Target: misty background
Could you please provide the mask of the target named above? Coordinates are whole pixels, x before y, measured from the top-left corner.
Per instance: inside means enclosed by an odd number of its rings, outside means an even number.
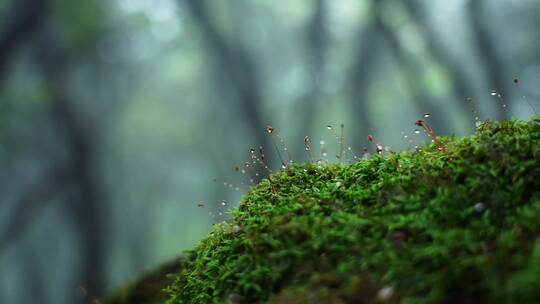
[[[267,1],[259,0],[0,0],[0,303],[85,303],[180,255],[183,250],[191,249],[213,224],[226,218],[226,210],[235,206],[251,182],[267,173],[258,169],[259,176],[244,166],[250,160],[249,148],[264,146],[271,167],[277,170],[280,164],[265,126],[271,125],[279,135],[278,143],[285,158],[281,137],[294,162],[305,162],[304,137],[309,136],[313,157],[321,157],[321,140],[329,162],[335,162],[339,125],[343,123],[348,159],[363,155],[365,146],[373,154],[373,147],[365,138],[369,134],[393,150],[411,149],[415,142],[427,141],[425,134],[414,134],[414,122],[428,112],[429,122],[439,135],[471,135],[477,119],[513,117],[527,119],[534,113],[525,100],[540,110],[540,1],[530,0],[456,0],[452,1],[330,0]]]

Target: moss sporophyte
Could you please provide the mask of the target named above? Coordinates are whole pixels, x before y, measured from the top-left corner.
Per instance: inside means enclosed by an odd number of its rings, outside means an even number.
[[[540,133],[540,119],[529,120],[485,121],[478,127],[475,135],[463,137],[437,137],[423,121],[420,125],[435,142],[419,150],[377,154],[350,164],[287,164],[286,169],[273,173],[243,196],[239,206],[231,211],[231,219],[215,225],[209,235],[193,250],[185,253],[174,283],[167,287],[167,303],[473,303],[540,303]]]

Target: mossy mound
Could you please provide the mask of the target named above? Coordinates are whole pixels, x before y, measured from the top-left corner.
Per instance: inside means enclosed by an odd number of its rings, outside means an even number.
[[[530,123],[516,120],[483,123],[475,136],[441,139],[446,147],[441,151],[434,146],[427,147],[420,152],[387,153],[349,165],[293,165],[263,181],[243,198],[239,207],[232,211],[233,219],[215,226],[209,236],[202,240],[196,249],[188,253],[181,272],[173,285],[168,288],[171,303],[488,303],[540,303],[540,120],[534,118]]]

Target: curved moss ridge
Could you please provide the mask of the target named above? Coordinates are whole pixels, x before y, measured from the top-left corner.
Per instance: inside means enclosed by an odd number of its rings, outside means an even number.
[[[273,195],[269,181],[265,180],[243,197],[240,206],[232,211],[233,219],[215,226],[212,232],[188,256],[183,269],[176,281],[168,290],[170,297],[168,303],[255,303],[268,301],[272,303],[468,303],[497,302],[530,303],[540,300],[540,120],[534,119],[530,122],[513,120],[500,122],[488,121],[481,126],[476,135],[462,138],[442,138],[447,148],[442,152],[432,145],[418,153],[408,151],[378,156],[349,165],[330,164],[319,167],[311,164],[295,165],[271,176],[278,195]]]

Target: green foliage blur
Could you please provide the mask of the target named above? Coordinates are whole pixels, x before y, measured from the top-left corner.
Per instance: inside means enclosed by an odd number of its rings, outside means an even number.
[[[540,2],[531,0],[390,1],[319,0],[279,1],[241,0],[0,0],[0,270],[0,303],[86,303],[142,273],[178,256],[183,250],[192,248],[211,226],[227,217],[226,209],[235,206],[254,178],[255,184],[266,171],[241,173],[250,157],[249,148],[264,146],[270,168],[279,169],[279,160],[265,126],[273,125],[295,162],[307,161],[303,138],[309,135],[313,153],[321,154],[321,141],[331,160],[338,146],[334,127],[344,123],[345,146],[361,156],[369,134],[395,150],[412,148],[404,133],[419,143],[428,139],[414,133],[414,121],[427,112],[437,134],[471,134],[476,120],[511,117],[527,118],[533,113],[525,99],[540,111],[540,57],[539,52]]]

